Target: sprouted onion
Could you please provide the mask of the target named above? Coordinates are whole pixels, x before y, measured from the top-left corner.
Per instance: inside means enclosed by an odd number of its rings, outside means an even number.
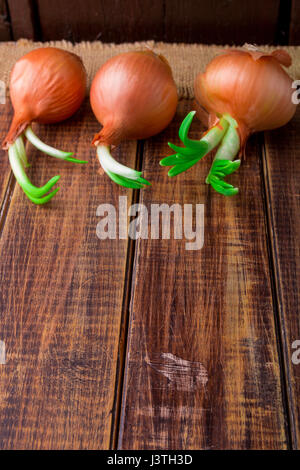
[[[102,130],[95,136],[92,143],[97,147],[97,153],[101,166],[109,177],[119,185],[132,188],[139,188],[151,184],[141,176],[140,172],[118,163],[111,155],[111,146],[117,146],[121,141],[128,140],[145,139],[162,131],[171,121],[175,113],[178,100],[176,86],[173,79],[171,68],[164,57],[147,50],[120,54],[107,61],[98,71],[92,83],[90,95],[91,106],[96,117],[103,126]]]
[[[17,61],[11,73],[10,84],[10,95],[14,110],[14,116],[8,133],[1,146],[8,151],[11,168],[18,182],[29,199],[36,204],[43,204],[49,201],[57,193],[59,187],[47,194],[59,179],[59,175],[52,177],[43,187],[37,187],[32,184],[24,170],[28,165],[24,142],[24,136],[37,148],[48,155],[68,161],[79,163],[87,163],[84,161],[72,158],[73,153],[58,150],[42,142],[34,133],[31,127],[31,122],[46,123],[56,123],[68,118],[76,112],[84,99],[86,87],[86,73],[81,60],[77,55],[57,48],[47,47],[33,50]]]
[[[206,180],[216,191],[224,195],[230,196],[238,193],[238,189],[225,181],[224,178],[238,169],[240,165],[240,159],[234,159],[243,153],[248,136],[256,131],[275,129],[284,125],[293,117],[297,106],[292,101],[292,80],[281,66],[291,66],[291,58],[285,50],[277,50],[269,54],[258,51],[252,46],[242,50],[229,50],[214,58],[208,65],[205,72],[196,77],[194,86],[196,99],[200,106],[209,113],[209,128],[200,140],[192,140],[188,138],[188,132],[196,111],[190,112],[182,122],[179,132],[179,136],[185,147],[179,147],[171,143],[168,144],[175,153],[159,162],[163,166],[173,166],[168,173],[169,176],[175,176],[191,167],[211,151],[218,147],[212,166]]]

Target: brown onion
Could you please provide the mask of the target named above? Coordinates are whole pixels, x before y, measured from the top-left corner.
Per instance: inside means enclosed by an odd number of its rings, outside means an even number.
[[[244,148],[248,135],[256,131],[269,130],[285,125],[293,116],[296,110],[296,106],[292,100],[292,80],[281,65],[291,66],[291,58],[285,50],[277,50],[269,54],[251,48],[250,50],[229,50],[214,58],[208,65],[204,73],[196,77],[194,86],[196,101],[210,113],[211,122],[216,121],[216,116],[228,113],[237,121],[239,132],[242,140],[240,148]]]
[[[17,61],[11,73],[10,84],[10,95],[14,110],[14,116],[8,133],[2,144],[3,149],[8,149],[11,166],[17,180],[28,197],[37,204],[42,204],[51,199],[58,189],[43,197],[58,180],[59,176],[53,177],[43,188],[37,188],[31,184],[26,175],[23,167],[28,163],[22,138],[23,133],[31,143],[44,152],[58,158],[79,163],[84,162],[71,157],[72,153],[55,149],[41,142],[33,132],[30,126],[31,122],[46,123],[55,123],[66,119],[75,113],[80,106],[85,96],[86,86],[86,73],[81,59],[75,54],[53,47],[34,49]]]
[[[201,110],[205,109],[209,116],[208,120],[209,128],[199,141],[195,141],[188,138],[188,132],[195,112],[191,112],[184,120],[179,131],[179,136],[185,147],[169,144],[176,154],[162,160],[161,164],[165,166],[174,165],[168,174],[174,176],[188,169],[215,148],[218,147],[210,172],[206,179],[217,192],[228,196],[236,194],[239,189],[224,181],[224,177],[236,171],[240,165],[240,160],[233,159],[244,150],[248,136],[255,131],[274,129],[284,125],[292,118],[296,110],[296,105],[292,99],[293,92],[292,80],[282,67],[291,65],[291,58],[285,50],[277,50],[269,54],[259,51],[253,45],[243,50],[228,50],[213,59],[208,65],[204,73],[197,75],[194,88],[196,100]]]
[[[164,57],[149,50],[145,51],[129,52],[118,55],[107,61],[98,71],[93,81],[90,94],[90,100],[93,111],[97,119],[103,126],[102,130],[93,138],[93,144],[97,146],[97,151],[102,167],[114,181],[125,186],[133,187],[131,180],[135,180],[134,187],[141,187],[145,180],[139,180],[141,173],[114,162],[109,152],[109,146],[118,144],[122,141],[130,139],[145,139],[162,131],[171,121],[175,113],[178,100],[176,87],[169,64]]]
[[[48,123],[55,123],[66,119],[76,112],[84,99],[86,87],[86,73],[81,60],[78,56],[67,51],[52,47],[34,49],[17,61],[11,73],[10,84],[10,96],[14,110],[14,117],[9,131],[3,143],[3,148],[7,149],[31,122]]]

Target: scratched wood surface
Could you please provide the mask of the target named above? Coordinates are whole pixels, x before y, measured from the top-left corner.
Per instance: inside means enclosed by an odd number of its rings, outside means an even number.
[[[158,159],[168,153],[167,141],[178,141],[177,132],[183,117],[191,107],[191,103],[181,103],[175,120],[165,132],[147,142],[144,152],[144,167],[146,176],[153,182],[153,190],[141,192],[141,201],[149,210],[152,203],[205,204],[205,237],[203,249],[196,251],[186,251],[185,240],[139,240],[137,244],[129,326],[128,348],[124,386],[119,445],[121,449],[198,449],[244,449],[248,448],[283,449],[287,447],[287,436],[285,428],[285,405],[282,400],[280,373],[268,255],[265,232],[265,217],[261,181],[258,140],[254,137],[247,147],[247,159],[232,180],[241,187],[240,196],[233,198],[225,198],[214,193],[204,183],[210,164],[210,159],[203,161],[192,170],[169,181],[165,170],[157,171]],[[192,138],[199,136],[201,126],[197,123],[193,124]]]
[[[37,127],[38,135],[51,145],[74,150],[79,157],[89,159],[89,165],[83,167],[41,155],[29,147],[29,153],[34,163],[29,173],[36,184],[41,184],[55,174],[61,174],[60,191],[47,207],[37,207],[27,201],[19,187],[15,187],[0,241],[0,275],[1,289],[0,336],[6,346],[7,365],[0,365],[0,449],[54,449],[109,448],[113,429],[115,385],[118,380],[118,356],[127,252],[127,240],[99,240],[96,236],[96,207],[102,203],[117,204],[118,195],[126,192],[119,188],[112,189],[111,182],[98,174],[99,163],[89,142],[100,125],[93,118],[88,101],[77,115],[61,125]],[[131,166],[135,166],[136,142],[120,146],[119,152],[125,155]]]
[[[61,174],[60,191],[47,207],[36,207],[29,202],[11,177],[5,153],[1,153],[1,197],[2,203],[0,249],[0,339],[5,341],[7,363],[0,366],[0,449],[138,449],[194,449],[284,449],[299,446],[299,366],[291,364],[291,341],[300,338],[298,311],[299,301],[299,166],[299,115],[286,129],[251,138],[247,150],[247,159],[231,180],[241,188],[237,198],[222,198],[203,183],[212,158],[205,159],[192,170],[171,180],[157,162],[169,153],[167,141],[176,141],[179,123],[192,104],[181,100],[174,122],[162,134],[142,143],[126,143],[117,150],[117,158],[131,166],[143,166],[145,177],[154,183],[152,188],[133,193],[117,186],[98,173],[98,164],[89,141],[98,127],[87,103],[72,119],[60,125],[35,127],[41,138],[60,148],[73,149],[78,156],[89,160],[89,165],[80,167],[43,156],[27,146],[33,165],[28,171],[36,185],[56,174]],[[142,202],[150,210],[150,204],[204,204],[204,245],[200,251],[186,251],[185,240],[99,240],[96,236],[97,208],[100,203],[112,203],[117,209],[119,195],[128,195],[128,202]],[[3,137],[9,124],[11,110],[9,104],[0,108]],[[196,120],[192,128],[192,137],[197,138],[202,128]]]

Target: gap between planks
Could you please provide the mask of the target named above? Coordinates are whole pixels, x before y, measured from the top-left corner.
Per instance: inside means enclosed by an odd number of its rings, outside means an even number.
[[[1,237],[5,223],[8,212],[10,207],[11,201],[14,191],[16,184],[16,180],[11,170],[10,173],[8,177],[8,181],[5,189],[1,205],[0,212],[0,237]]]
[[[264,132],[261,139],[261,170],[262,192],[265,207],[266,229],[266,234],[270,272],[270,279],[272,291],[274,310],[275,333],[277,338],[278,356],[280,365],[282,398],[286,419],[286,428],[289,448],[294,450],[298,448],[295,414],[295,406],[292,391],[291,375],[287,339],[287,335],[284,316],[283,315],[283,303],[279,281],[280,273],[278,263],[278,255],[275,242],[275,233],[274,218],[270,186],[270,175],[268,167],[267,154],[268,152]]]
[[[124,387],[124,379],[127,349],[128,330],[129,326],[130,307],[133,285],[133,274],[136,249],[136,242],[137,241],[128,236],[127,254],[124,290],[123,295],[122,313],[121,318],[119,344],[118,359],[116,375],[115,392],[113,409],[112,414],[112,423],[110,443],[110,450],[118,450],[118,443],[120,427],[120,423],[122,403]],[[142,172],[144,146],[144,141],[138,141],[137,143],[135,169]],[[138,204],[140,201],[140,189],[133,189],[132,204]]]

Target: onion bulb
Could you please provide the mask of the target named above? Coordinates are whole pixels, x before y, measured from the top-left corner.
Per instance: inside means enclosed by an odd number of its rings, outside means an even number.
[[[149,183],[141,177],[141,172],[129,168],[115,161],[110,153],[111,146],[115,146],[125,140],[145,139],[162,131],[171,121],[175,113],[178,100],[176,87],[169,64],[164,57],[148,50],[142,51],[122,53],[108,60],[98,71],[92,83],[90,95],[91,106],[96,117],[103,127],[95,136],[92,143],[97,147],[97,154],[101,165],[110,178],[117,183],[126,187],[140,188]]]
[[[17,61],[12,70],[10,80],[10,95],[14,111],[14,116],[8,133],[2,144],[3,149],[8,150],[11,167],[18,182],[30,200],[37,204],[42,204],[48,201],[55,195],[59,188],[45,196],[61,176],[55,176],[47,184],[40,188],[33,186],[25,173],[25,168],[28,164],[23,140],[24,136],[36,147],[47,154],[65,160],[80,163],[84,162],[71,157],[73,153],[60,151],[45,144],[34,134],[31,128],[31,122],[46,123],[55,123],[67,119],[77,111],[85,97],[86,85],[86,73],[81,59],[75,54],[53,47],[34,49]]]
[[[208,65],[204,73],[197,75],[194,86],[195,97],[200,106],[206,110],[209,115],[209,129],[198,142],[188,139],[188,133],[195,111],[188,114],[181,126],[179,133],[180,138],[186,148],[178,147],[170,143],[169,146],[177,153],[160,161],[163,166],[174,165],[169,172],[169,176],[174,176],[188,169],[215,148],[219,146],[206,182],[212,185],[215,190],[225,195],[237,195],[238,189],[224,181],[224,177],[234,172],[240,165],[240,159],[234,160],[237,155],[243,153],[248,136],[257,131],[274,129],[285,125],[293,116],[296,110],[296,105],[292,100],[292,80],[282,66],[291,66],[291,58],[285,50],[277,50],[269,54],[264,53],[251,46],[242,50],[229,50],[214,58]]]

